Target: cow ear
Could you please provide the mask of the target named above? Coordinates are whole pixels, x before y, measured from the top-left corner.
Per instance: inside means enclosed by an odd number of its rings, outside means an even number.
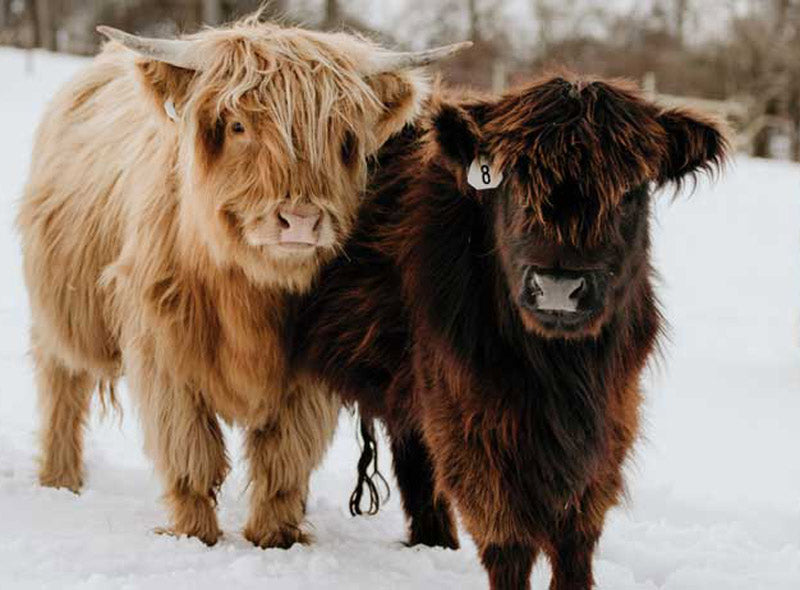
[[[464,168],[468,167],[478,154],[480,142],[480,129],[472,109],[468,110],[464,108],[450,104],[443,104],[438,107],[432,118],[432,130],[433,136],[442,154],[452,163]]]
[[[667,144],[665,162],[662,163],[659,181],[663,183],[670,182],[681,182],[685,176],[704,171],[712,173],[724,163],[729,147],[723,124],[712,119],[681,109],[671,109],[663,112],[658,116],[658,121],[666,132]]]
[[[420,112],[422,104],[429,94],[429,83],[423,78],[419,72],[408,71],[406,72],[389,72],[369,76],[365,79],[375,93],[383,107],[376,124],[375,133],[376,142],[375,151],[381,146],[393,135],[403,129],[405,125],[412,122]]]
[[[185,103],[188,97],[190,83],[195,75],[195,71],[178,67],[159,61],[143,58],[138,58],[136,64],[145,90],[148,94],[158,112],[165,117],[171,117],[165,106],[170,100],[178,112]]]

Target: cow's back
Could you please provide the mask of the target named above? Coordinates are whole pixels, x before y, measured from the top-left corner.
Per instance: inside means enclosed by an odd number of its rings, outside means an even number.
[[[33,343],[38,352],[55,356],[75,370],[87,370],[101,377],[113,376],[118,371],[119,351],[108,318],[108,290],[102,286],[102,272],[119,254],[133,199],[153,182],[154,158],[163,157],[164,147],[156,147],[157,125],[139,88],[130,54],[108,49],[58,92],[48,108],[37,132],[28,182],[22,199],[17,222],[22,238],[25,278],[29,292],[33,316]]]

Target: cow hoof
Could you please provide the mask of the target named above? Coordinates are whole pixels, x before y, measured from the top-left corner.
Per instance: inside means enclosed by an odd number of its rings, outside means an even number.
[[[414,516],[411,522],[408,546],[423,545],[433,547],[441,547],[455,550],[460,548],[457,532],[451,516],[449,510],[440,508],[427,512],[423,512]]]
[[[421,545],[432,547],[441,547],[456,550],[460,548],[459,542],[456,535],[448,531],[424,531],[420,532],[412,533],[407,544],[410,547]]]
[[[153,531],[157,534],[179,538],[184,536],[189,537],[196,538],[206,545],[210,547],[215,545],[223,535],[222,531],[218,529],[206,531],[181,531],[174,528],[162,527],[158,527]]]
[[[41,486],[59,489],[66,489],[76,494],[79,494],[83,485],[83,481],[80,476],[72,475],[55,475],[44,473],[40,473],[39,478],[39,482]]]
[[[245,529],[244,534],[245,538],[258,547],[263,549],[274,548],[287,549],[296,543],[304,544],[305,545],[310,544],[312,540],[311,536],[304,532],[298,527],[286,525],[277,530],[265,531],[255,531],[249,527]]]

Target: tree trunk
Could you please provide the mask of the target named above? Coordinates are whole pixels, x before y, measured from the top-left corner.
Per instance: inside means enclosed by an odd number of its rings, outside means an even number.
[[[323,28],[328,29],[339,27],[342,23],[342,18],[341,9],[338,0],[325,0],[325,10],[323,24]]]
[[[685,35],[685,27],[688,5],[688,0],[675,0],[674,4],[675,16],[675,35],[681,45],[684,45]]]
[[[800,162],[800,121],[796,120],[792,120],[791,148],[791,157],[792,161],[796,162]]]
[[[287,13],[288,5],[287,0],[272,0],[269,4],[268,9],[265,14],[272,16],[283,16]]]
[[[769,158],[772,156],[771,149],[771,142],[773,135],[773,129],[771,125],[767,124],[758,132],[753,141],[753,156],[763,158]],[[766,115],[771,116],[777,115],[778,111],[778,104],[776,100],[772,99],[767,104],[764,111]]]
[[[534,11],[537,22],[538,42],[539,48],[538,50],[540,55],[546,55],[549,49],[551,38],[551,33],[553,22],[553,12],[547,2],[547,0],[535,0],[534,7]]]
[[[791,157],[793,161],[800,162],[800,88],[794,84],[789,94],[787,108],[789,119],[791,123],[790,140]]]
[[[202,0],[202,19],[205,24],[214,26],[220,24],[223,20],[223,8],[221,0]]]
[[[477,0],[468,0],[469,31],[469,39],[472,41],[477,43],[480,39],[479,20],[477,5]]]
[[[773,0],[773,6],[775,22],[775,28],[778,29],[782,28],[786,23],[791,2],[791,0]]]
[[[33,0],[31,8],[35,29],[35,45],[51,51],[57,51],[56,24],[56,8],[54,0]]]

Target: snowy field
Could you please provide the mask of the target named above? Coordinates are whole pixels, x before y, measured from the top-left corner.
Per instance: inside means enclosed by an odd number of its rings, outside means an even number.
[[[800,586],[800,196],[800,166],[740,158],[714,187],[702,182],[691,199],[662,197],[657,209],[655,233],[656,259],[663,279],[660,292],[672,330],[662,358],[647,375],[646,434],[629,469],[630,502],[611,513],[595,564],[600,588],[607,590],[797,590]],[[25,178],[33,131],[49,95],[82,64],[75,59],[35,53],[27,66],[23,52],[0,50],[0,338],[0,588],[160,589],[249,588],[289,589],[486,588],[474,545],[462,531],[462,550],[405,549],[403,519],[397,494],[378,517],[352,519],[346,511],[358,450],[352,418],[344,416],[334,445],[312,482],[308,520],[317,540],[313,546],[263,551],[251,547],[240,534],[247,513],[239,435],[229,432],[229,444],[237,465],[222,492],[220,510],[225,537],[214,549],[195,541],[155,535],[154,528],[167,523],[157,480],[142,453],[140,433],[128,402],[122,422],[95,411],[87,441],[88,482],[82,495],[37,487],[35,473],[37,419],[31,365],[26,355],[28,316],[17,236],[12,227],[15,205]],[[547,588],[548,567],[540,562],[534,574],[534,589]]]

